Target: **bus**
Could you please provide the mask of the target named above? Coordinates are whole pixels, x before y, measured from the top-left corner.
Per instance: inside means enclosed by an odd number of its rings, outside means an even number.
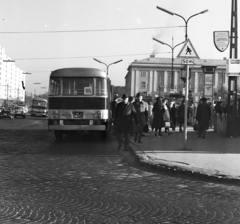
[[[73,131],[77,131],[82,133],[91,132],[93,133],[100,132],[103,138],[107,138],[107,136],[111,126],[111,112],[110,104],[112,100],[112,88],[110,79],[107,77],[106,73],[101,70],[93,68],[63,68],[51,72],[49,85],[48,130],[54,132],[56,140],[62,140],[65,134]]]
[[[47,117],[48,111],[48,103],[47,99],[36,97],[32,99],[32,103],[31,110],[30,112],[31,116],[42,116]]]

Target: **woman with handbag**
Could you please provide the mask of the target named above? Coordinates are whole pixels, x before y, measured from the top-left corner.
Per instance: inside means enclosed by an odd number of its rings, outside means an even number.
[[[170,110],[168,105],[167,104],[168,100],[167,102],[167,99],[163,99],[163,118],[165,126],[165,132],[169,134],[168,135],[172,134],[170,132],[170,125],[171,127],[170,122],[171,124],[170,120],[171,122],[170,114]]]

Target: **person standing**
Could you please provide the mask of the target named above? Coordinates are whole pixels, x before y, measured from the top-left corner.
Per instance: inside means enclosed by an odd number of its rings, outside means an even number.
[[[161,130],[163,126],[164,128],[163,112],[163,107],[161,98],[158,97],[156,102],[154,103],[153,110],[153,127],[155,130],[155,136],[157,136],[158,134],[159,137],[162,136]]]
[[[204,139],[206,136],[206,131],[208,130],[209,126],[209,122],[211,118],[211,110],[210,106],[206,101],[208,100],[204,97],[201,99],[202,103],[198,105],[196,116],[197,122],[198,120],[199,130],[198,135],[199,139],[201,137]]]
[[[172,134],[170,132],[170,125],[168,126],[166,126],[166,122],[170,123],[169,124],[171,123],[170,110],[170,109],[168,105],[168,101],[167,99],[163,99],[163,118],[165,126],[165,132],[169,134],[168,135]]]
[[[172,104],[172,106],[170,110],[170,114],[172,121],[172,127],[173,131],[175,131],[177,119],[177,110],[175,102]]]
[[[128,96],[125,94],[123,94],[122,98],[122,102],[118,103],[116,108],[114,120],[114,125],[116,125],[117,136],[118,142],[118,150],[120,150],[122,146],[122,145],[124,141],[124,150],[127,151],[129,147],[129,136],[131,132],[132,126],[132,117],[134,117],[136,125],[138,126],[138,120],[137,116],[136,111],[132,103],[128,102]],[[123,141],[122,137],[123,135],[124,139]]]
[[[136,99],[134,103],[133,104],[135,108],[137,114],[139,125],[138,127],[135,126],[134,130],[135,134],[134,141],[140,143],[142,143],[141,140],[143,133],[143,129],[146,124],[147,124],[148,118],[148,105],[145,101],[141,100],[143,99],[143,97],[141,93],[139,93],[136,95]]]
[[[179,130],[179,132],[181,132],[183,131],[182,128],[184,125],[184,117],[185,105],[185,101],[183,98],[182,101],[179,107],[178,108],[178,113],[177,111],[178,115]]]

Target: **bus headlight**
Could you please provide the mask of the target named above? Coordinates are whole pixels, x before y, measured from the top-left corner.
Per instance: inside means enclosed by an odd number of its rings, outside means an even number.
[[[94,119],[101,119],[101,111],[96,111],[94,114]]]

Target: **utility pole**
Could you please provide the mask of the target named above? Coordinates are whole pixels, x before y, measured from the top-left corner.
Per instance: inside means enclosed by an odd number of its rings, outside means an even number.
[[[232,137],[237,135],[237,121],[236,123],[237,117],[237,76],[229,76],[228,79],[228,94],[227,115],[227,124],[226,137]],[[231,19],[230,43],[230,53],[229,60],[232,59],[237,59],[238,57],[238,34],[237,5],[237,0],[232,0]],[[231,100],[231,95],[234,99],[233,109],[231,112],[231,105],[230,106]],[[232,113],[231,115],[230,112]]]

